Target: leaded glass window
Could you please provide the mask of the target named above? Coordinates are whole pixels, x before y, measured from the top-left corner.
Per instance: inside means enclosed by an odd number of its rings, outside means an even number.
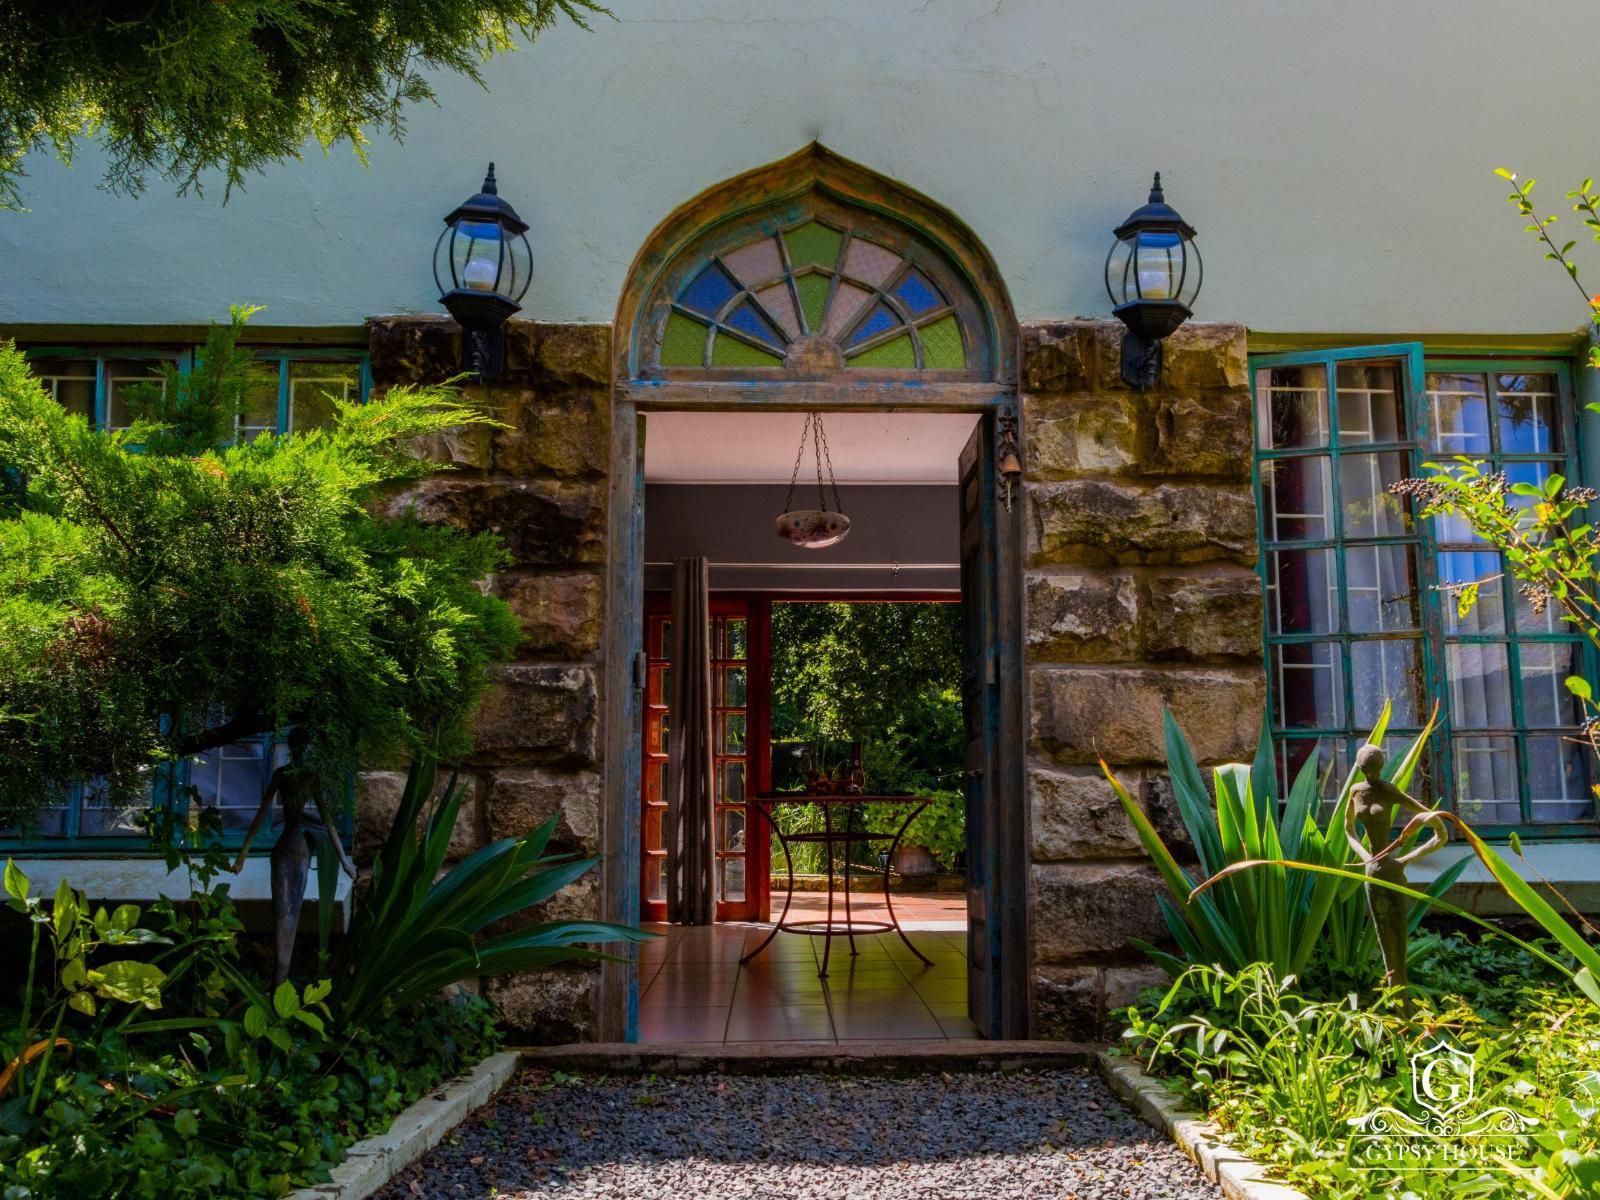
[[[809,210],[791,220],[748,226],[734,233],[720,232],[679,258],[655,290],[640,350],[642,373],[819,371],[938,372],[965,379],[990,369],[982,306],[956,266],[910,231],[839,206],[823,212]]]
[[[1458,519],[1419,520],[1411,500],[1388,492],[1395,480],[1422,473],[1422,463],[1459,454],[1486,461],[1516,482],[1540,482],[1554,472],[1577,479],[1575,408],[1564,363],[1425,362],[1419,346],[1401,346],[1260,358],[1253,362],[1259,505],[1271,722],[1283,785],[1315,754],[1333,792],[1343,784],[1355,751],[1388,702],[1392,709],[1389,746],[1411,742],[1437,703],[1442,717],[1422,787],[1487,827],[1548,827],[1595,820],[1592,765],[1576,740],[1581,714],[1562,683],[1567,676],[1596,674],[1588,647],[1552,610],[1534,614],[1492,552]],[[1464,617],[1457,612],[1452,585],[1482,580],[1479,603]]]

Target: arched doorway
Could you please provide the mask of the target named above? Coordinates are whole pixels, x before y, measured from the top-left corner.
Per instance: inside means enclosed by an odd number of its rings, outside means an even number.
[[[817,146],[719,185],[679,209],[657,229],[636,258],[615,322],[609,577],[604,897],[607,918],[634,921],[648,899],[648,847],[641,836],[642,738],[651,666],[646,644],[644,427],[652,414],[882,413],[917,417],[967,415],[971,434],[950,449],[950,521],[960,518],[950,564],[963,609],[962,701],[966,744],[968,961],[967,1000],[972,1021],[984,1036],[1016,1038],[1027,1034],[1027,835],[1023,777],[1020,512],[1000,465],[1016,446],[1016,321],[997,271],[978,239],[948,211],[911,190]],[[638,987],[633,965],[608,964],[601,994],[602,1037],[622,1041],[636,1031]]]

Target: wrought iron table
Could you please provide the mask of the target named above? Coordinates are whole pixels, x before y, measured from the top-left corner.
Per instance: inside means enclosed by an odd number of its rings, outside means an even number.
[[[825,938],[819,976],[827,977],[832,939],[847,937],[852,957],[856,955],[855,936],[894,932],[923,963],[934,965],[905,935],[894,913],[890,885],[893,857],[909,825],[930,803],[929,799],[912,795],[866,794],[762,793],[755,798],[758,812],[777,838],[785,858],[789,886],[782,912],[765,939],[739,961],[746,964],[762,952],[781,931]],[[790,846],[803,842],[823,845],[828,879],[826,919],[786,920],[794,894],[794,868]],[[888,850],[883,856],[883,896],[888,920],[856,920],[851,912],[851,845],[859,843],[871,844],[888,842]],[[914,805],[895,832],[856,828],[856,808],[885,804]],[[824,813],[823,831],[787,832],[775,821],[773,809],[787,805],[818,805]],[[843,920],[835,919],[835,874],[833,858],[834,846],[843,846]],[[834,809],[845,808],[845,828],[834,829]]]

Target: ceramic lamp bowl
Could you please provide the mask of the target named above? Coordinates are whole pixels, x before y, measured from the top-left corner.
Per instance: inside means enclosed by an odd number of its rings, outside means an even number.
[[[838,544],[848,535],[850,525],[849,518],[841,512],[813,510],[798,510],[782,514],[776,521],[776,530],[779,537],[801,548],[820,549]]]

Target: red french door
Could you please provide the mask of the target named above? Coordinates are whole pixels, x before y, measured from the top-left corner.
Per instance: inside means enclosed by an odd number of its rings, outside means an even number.
[[[770,907],[770,845],[752,798],[770,783],[769,653],[770,605],[764,600],[713,598],[711,606],[712,687],[713,692],[716,920],[766,920]],[[644,711],[642,772],[641,917],[645,920],[666,920],[666,849],[664,835],[667,804],[667,767],[674,720],[671,711],[670,611],[666,595],[650,595],[646,607],[647,682]]]

